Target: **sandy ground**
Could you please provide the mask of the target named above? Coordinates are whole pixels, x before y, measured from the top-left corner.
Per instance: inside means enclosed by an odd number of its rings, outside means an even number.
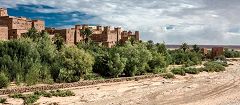
[[[197,75],[177,76],[177,79],[171,79],[155,78],[136,81],[123,82],[119,83],[102,84],[75,88],[71,88],[72,91],[75,92],[76,96],[70,97],[56,97],[48,98],[42,97],[36,102],[42,105],[46,105],[56,103],[60,105],[240,105],[240,62],[233,61],[229,63],[235,64],[227,67],[227,71],[216,73],[209,73],[203,72]],[[8,102],[13,105],[21,105],[23,101],[18,99],[7,98]]]

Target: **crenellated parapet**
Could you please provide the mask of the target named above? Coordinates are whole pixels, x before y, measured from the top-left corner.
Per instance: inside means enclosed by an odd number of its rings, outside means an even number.
[[[20,38],[24,33],[28,32],[29,29],[34,28],[38,31],[40,32],[44,30],[45,30],[45,22],[41,20],[32,20],[25,17],[21,17],[9,16],[8,15],[7,9],[3,8],[0,8],[0,25],[7,26],[8,28],[8,33],[7,35],[8,39],[13,39]]]
[[[3,16],[8,16],[8,13],[6,8],[0,8],[0,17]]]

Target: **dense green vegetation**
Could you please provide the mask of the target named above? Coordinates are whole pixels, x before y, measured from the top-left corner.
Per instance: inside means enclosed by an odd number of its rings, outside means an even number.
[[[197,45],[193,45],[193,49],[190,49],[188,45],[185,42],[180,48],[180,49],[169,51],[169,52],[172,57],[172,64],[178,64],[176,65],[182,64],[186,66],[187,67],[194,65],[197,65],[202,63],[203,56],[200,51],[200,49]]]
[[[226,48],[224,51],[224,56],[228,58],[235,58],[240,57],[240,52],[238,51],[233,50],[235,49],[230,50]]]
[[[192,74],[197,74],[204,71],[209,72],[218,72],[225,71],[225,67],[229,66],[224,62],[211,61],[209,62],[204,63],[204,67],[200,68],[188,67],[174,68],[170,71],[174,74],[185,76],[187,74],[185,73]]]
[[[165,78],[172,78],[175,76],[168,72],[166,68],[171,64],[185,65],[184,67],[201,64],[203,56],[198,46],[194,45],[192,50],[185,42],[179,49],[173,50],[167,50],[167,49],[164,43],[160,43],[154,44],[153,41],[144,42],[140,41],[136,41],[132,38],[124,44],[119,44],[111,48],[107,48],[99,44],[92,42],[90,38],[91,34],[90,30],[82,31],[87,39],[76,46],[69,46],[64,44],[64,41],[60,35],[56,35],[51,41],[47,33],[38,33],[35,29],[31,29],[28,33],[25,34],[23,38],[7,41],[0,42],[0,88],[8,86],[9,82],[14,82],[18,84],[23,83],[27,85],[33,85],[37,83],[52,83],[56,82],[60,83],[65,82],[74,82],[86,79],[99,79],[117,77],[141,75],[148,73],[163,73]],[[190,68],[185,70],[172,70],[174,74],[179,74],[183,75],[186,73],[197,74],[198,70]]]
[[[209,72],[218,72],[226,70],[225,69],[224,65],[225,66],[227,66],[223,63],[215,62],[208,62],[204,64],[205,68],[202,70]]]

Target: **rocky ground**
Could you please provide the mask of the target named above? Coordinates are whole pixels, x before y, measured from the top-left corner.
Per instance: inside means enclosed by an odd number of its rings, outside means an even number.
[[[70,97],[57,97],[47,98],[43,97],[39,99],[37,103],[45,105],[51,104],[55,103],[61,105],[240,105],[240,61],[232,61],[230,66],[226,68],[227,70],[223,72],[215,73],[209,73],[203,72],[197,75],[193,75],[179,76],[175,79],[171,79],[155,78],[142,80],[116,83],[102,84],[75,88],[71,88],[72,91],[75,92],[76,96]],[[22,105],[22,100],[8,98],[9,104],[16,105]]]

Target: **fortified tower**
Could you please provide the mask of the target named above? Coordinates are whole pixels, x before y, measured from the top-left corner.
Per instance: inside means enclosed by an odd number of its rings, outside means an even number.
[[[0,8],[0,16],[8,16],[8,14],[7,9],[4,8]]]

